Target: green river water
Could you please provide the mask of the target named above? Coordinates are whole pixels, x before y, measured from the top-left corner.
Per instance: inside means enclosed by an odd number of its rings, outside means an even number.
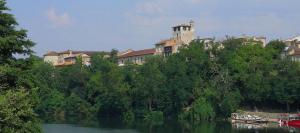
[[[232,124],[229,122],[202,122],[197,124],[179,123],[171,121],[163,124],[158,125],[154,125],[146,124],[142,122],[137,122],[133,124],[127,125],[121,123],[123,122],[115,121],[108,120],[100,122],[95,122],[92,124],[44,124],[43,129],[45,133],[288,133],[293,132],[298,133],[300,130],[295,128],[281,127],[276,124],[260,125],[238,124]]]

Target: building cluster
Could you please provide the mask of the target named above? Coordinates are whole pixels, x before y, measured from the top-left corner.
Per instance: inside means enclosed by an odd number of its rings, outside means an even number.
[[[61,52],[57,52],[51,51],[49,52],[44,55],[44,61],[50,63],[56,67],[66,66],[75,64],[77,60],[77,59],[81,59],[83,64],[86,65],[90,65],[91,63],[91,56],[95,54],[99,54],[104,52],[92,51],[76,51],[68,50],[66,51]]]
[[[155,55],[168,56],[179,51],[179,48],[183,46],[183,45],[187,45],[192,41],[195,39],[195,30],[194,23],[195,22],[191,21],[187,24],[182,24],[172,27],[172,31],[173,33],[171,38],[160,41],[155,44],[155,48],[147,49],[142,50],[125,52],[125,54],[121,54],[118,59],[118,62],[119,66],[123,66],[126,62],[131,62],[137,64],[143,64],[147,56]]]
[[[180,47],[187,45],[195,39],[199,41],[204,42],[204,49],[208,49],[212,48],[212,44],[214,44],[215,38],[196,38],[195,33],[195,25],[193,21],[190,21],[189,23],[177,25],[172,27],[172,35],[170,38],[160,41],[156,43],[154,48],[145,49],[141,50],[131,50],[131,49],[124,51],[118,53],[118,65],[121,66],[125,65],[126,62],[129,62],[140,65],[144,63],[146,58],[149,56],[158,55],[165,57],[175,53],[179,52]],[[51,51],[44,55],[44,61],[52,64],[57,67],[61,66],[65,66],[75,64],[79,57],[84,65],[91,65],[91,57],[93,54],[104,53],[106,52],[88,51],[78,51],[66,50],[68,51],[58,52]],[[285,41],[287,47],[285,50],[285,55],[290,57],[296,61],[300,61],[300,36],[295,38],[289,39]],[[238,38],[243,40],[243,44],[246,45],[252,44],[256,42],[264,47],[267,45],[266,37],[259,37],[242,35],[242,36]],[[219,48],[223,48],[223,45],[220,45]],[[105,56],[109,56],[108,52]]]
[[[289,39],[288,39],[284,41],[286,45],[286,49],[285,47],[283,54],[286,58],[287,57],[291,58],[291,60],[296,61],[300,61],[300,36],[296,37],[293,38]]]

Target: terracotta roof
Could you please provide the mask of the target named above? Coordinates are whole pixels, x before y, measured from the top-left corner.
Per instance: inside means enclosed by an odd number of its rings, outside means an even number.
[[[157,45],[163,45],[161,44],[168,45],[175,45],[179,42],[177,40],[173,39],[166,39],[168,40],[163,40],[157,43]]]
[[[72,54],[80,54],[81,53],[89,55],[89,56],[95,54],[104,53],[100,51],[74,51],[68,50],[66,51],[61,52],[58,54],[70,54],[68,53],[72,52]]]
[[[120,56],[124,55],[128,53],[133,52],[133,50],[131,49],[127,49],[129,50],[118,52],[118,54],[116,55]]]
[[[57,56],[59,54],[53,51],[49,51],[48,53],[44,54],[44,56]]]
[[[129,53],[119,56],[119,58],[124,58],[137,56],[148,55],[153,55],[154,54],[156,50],[154,49],[145,49],[143,50],[133,51]]]

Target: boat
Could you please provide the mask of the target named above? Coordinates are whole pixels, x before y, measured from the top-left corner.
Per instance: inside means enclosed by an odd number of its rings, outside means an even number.
[[[264,118],[254,115],[247,115],[235,113],[232,113],[231,115],[231,119],[232,123],[244,123],[253,124],[268,123],[268,120]]]
[[[282,125],[292,127],[300,128],[300,114],[281,114],[279,122],[281,126]]]

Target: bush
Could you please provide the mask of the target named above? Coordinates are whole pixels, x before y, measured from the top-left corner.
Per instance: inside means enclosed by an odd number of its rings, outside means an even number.
[[[179,119],[182,120],[192,121],[209,120],[215,117],[215,113],[213,108],[211,104],[204,98],[200,98],[193,102],[192,106],[179,115]]]
[[[38,120],[36,118],[36,114],[34,113],[33,106],[34,106],[31,98],[28,92],[23,91],[25,90],[22,90],[18,91],[8,91],[3,94],[0,94],[0,117],[1,121],[0,122],[0,132],[3,133],[40,133],[41,131],[40,125]]]
[[[128,111],[127,111],[122,114],[122,118],[125,123],[132,123],[134,121],[135,117],[134,113],[130,110]]]
[[[226,95],[224,100],[221,102],[220,106],[220,110],[223,117],[228,117],[232,114],[231,113],[235,112],[238,108],[241,100],[241,97],[239,93],[231,93],[227,95]]]
[[[157,125],[155,124],[162,124],[164,119],[164,117],[163,112],[159,111],[151,111],[149,112],[144,115],[144,120],[149,123]]]
[[[91,119],[94,115],[95,117],[95,110],[89,103],[82,99],[74,93],[72,93],[67,99],[66,97],[64,108],[65,108],[65,112],[67,119],[67,120],[72,121],[82,120]]]

